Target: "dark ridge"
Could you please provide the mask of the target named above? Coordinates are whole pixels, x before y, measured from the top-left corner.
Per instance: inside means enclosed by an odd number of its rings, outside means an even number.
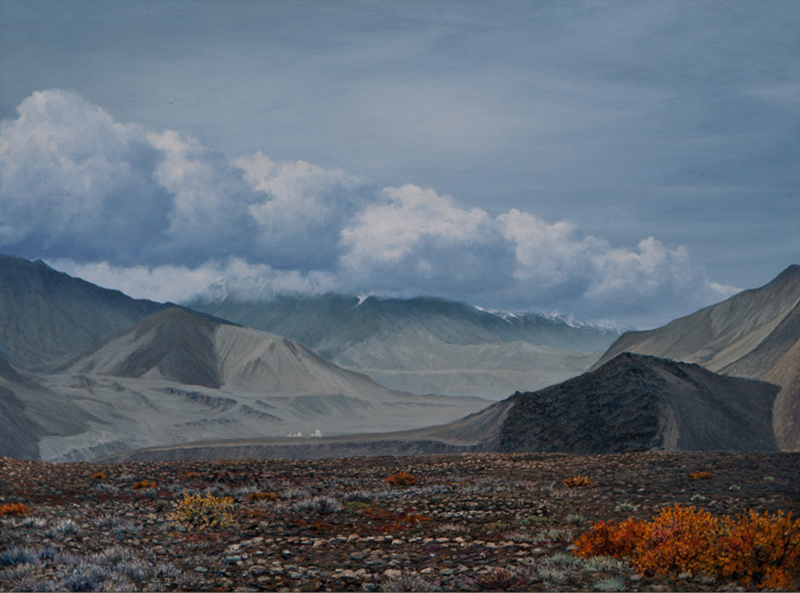
[[[275,415],[264,412],[259,411],[245,404],[240,406],[239,410],[243,415],[247,416],[254,417],[260,420],[274,421],[283,422],[283,419]]]
[[[206,395],[199,392],[189,392],[169,387],[162,390],[166,393],[179,396],[188,401],[202,405],[216,410],[224,411],[233,407],[238,403],[236,399]]]
[[[587,454],[656,450],[708,451],[712,450],[771,451],[777,449],[772,429],[772,404],[780,387],[768,383],[718,375],[699,366],[648,356],[623,353],[598,369],[562,383],[533,393],[516,393],[511,399],[516,403],[500,429],[498,450],[505,452],[527,451]]]

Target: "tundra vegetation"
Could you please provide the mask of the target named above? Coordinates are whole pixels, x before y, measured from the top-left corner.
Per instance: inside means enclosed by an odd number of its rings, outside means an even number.
[[[60,464],[0,458],[0,590],[28,591],[173,590],[464,590],[575,590],[622,591],[798,589],[800,558],[800,474],[800,454],[636,453],[589,456],[523,453],[332,459],[310,461],[270,460],[104,464]]]

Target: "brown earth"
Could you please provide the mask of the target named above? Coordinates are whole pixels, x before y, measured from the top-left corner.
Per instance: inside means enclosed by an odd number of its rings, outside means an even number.
[[[572,540],[598,520],[649,519],[664,506],[679,503],[704,508],[716,515],[737,515],[749,510],[800,513],[800,453],[634,453],[583,456],[521,453],[330,459],[298,461],[283,460],[101,464],[58,464],[0,458],[0,505],[19,502],[33,509],[26,515],[0,518],[0,590],[432,590],[744,590],[737,582],[685,574],[674,578],[639,576],[627,563],[606,559],[580,560],[571,553]],[[206,493],[231,498],[231,525],[196,531],[168,518],[185,495]],[[389,485],[384,478],[402,471],[414,475],[415,485]],[[592,479],[592,486],[567,488],[564,479],[584,475]],[[692,472],[709,472],[710,479],[690,479]]]

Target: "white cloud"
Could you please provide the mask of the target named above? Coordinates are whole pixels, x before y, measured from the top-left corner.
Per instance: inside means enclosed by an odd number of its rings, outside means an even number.
[[[606,240],[590,236],[581,236],[578,229],[567,220],[548,224],[527,213],[512,210],[496,218],[504,235],[516,245],[517,266],[513,276],[520,282],[516,288],[544,303],[568,305],[588,316],[609,315],[638,321],[657,312],[664,320],[731,296],[737,289],[713,284],[708,281],[702,268],[694,262],[682,245],[672,251],[652,237],[643,240],[633,249],[614,247]]]
[[[277,164],[261,153],[231,163],[196,140],[171,131],[148,132],[138,125],[116,123],[110,115],[71,92],[53,90],[34,93],[18,107],[19,119],[3,122],[0,133],[0,248],[31,257],[71,258],[80,261],[105,261],[122,266],[170,264],[177,261],[194,267],[210,259],[235,256],[281,268],[295,267],[305,271],[336,263],[340,229],[370,197],[369,187],[338,170],[331,171],[303,162]]]
[[[36,92],[18,107],[19,118],[0,125],[0,210],[2,214],[0,246],[18,245],[23,252],[54,253],[65,251],[80,257],[125,257],[148,234],[158,233],[163,227],[157,219],[164,214],[163,195],[148,173],[140,164],[153,162],[157,157],[141,126],[117,124],[101,109],[63,91]]]
[[[230,249],[242,241],[242,225],[246,224],[246,206],[250,197],[243,181],[228,174],[227,164],[194,139],[183,137],[172,130],[159,134],[150,132],[147,137],[151,145],[160,152],[161,158],[151,175],[170,195],[171,207],[167,215],[169,226],[166,239],[167,244],[174,243],[173,249],[181,249],[198,253],[198,238],[202,237],[204,244],[217,248],[224,240]],[[214,253],[207,253],[205,249],[199,249],[205,257],[213,257]]]
[[[230,162],[196,140],[173,131],[149,132],[134,124],[119,124],[100,108],[71,93],[57,90],[35,93],[18,106],[19,118],[0,123],[0,250],[51,261],[61,270],[132,295],[162,301],[184,301],[200,294],[264,299],[276,293],[336,291],[406,296],[423,294],[462,300],[491,307],[549,310],[636,323],[659,317],[662,321],[730,296],[736,289],[711,283],[683,247],[669,248],[651,236],[632,248],[611,245],[607,240],[585,234],[567,219],[550,223],[515,208],[494,218],[481,208],[463,209],[454,198],[410,184],[378,190],[340,170],[328,170],[303,161],[279,164],[260,152]]]
[[[181,265],[169,265],[150,267],[141,265],[126,267],[110,265],[106,262],[86,263],[81,264],[67,259],[54,259],[47,262],[53,268],[103,287],[119,290],[132,297],[149,299],[160,302],[185,302],[198,297],[221,299],[230,296],[247,300],[256,300],[269,298],[279,294],[320,294],[334,289],[334,280],[330,274],[323,272],[302,273],[298,271],[281,271],[264,264],[250,264],[238,258],[232,258],[223,263],[211,261],[193,268]]]
[[[289,266],[298,265],[298,259],[308,267],[332,266],[337,259],[339,234],[342,227],[372,197],[362,181],[339,170],[327,170],[303,161],[278,164],[259,151],[253,155],[239,158],[233,164],[242,171],[249,186],[259,194],[248,207],[248,213],[257,226],[256,240],[261,248],[269,250],[278,263]]]
[[[383,190],[384,200],[369,206],[357,216],[352,225],[342,231],[342,270],[360,290],[393,290],[401,293],[435,291],[440,294],[480,293],[488,280],[493,286],[493,290],[508,283],[513,257],[506,242],[496,229],[490,216],[481,209],[462,210],[450,196],[440,196],[430,189],[423,189],[409,184],[398,188],[390,187]]]

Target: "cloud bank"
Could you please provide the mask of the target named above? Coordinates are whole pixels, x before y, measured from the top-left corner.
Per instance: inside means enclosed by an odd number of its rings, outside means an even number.
[[[339,170],[330,170],[305,162],[277,162],[260,152],[231,159],[177,132],[145,130],[141,125],[118,123],[102,109],[67,91],[49,90],[32,94],[17,107],[18,118],[0,123],[0,251],[45,259],[61,270],[138,297],[179,302],[200,295],[251,299],[296,292],[312,294],[329,291],[406,296],[425,294],[502,308],[555,311],[642,325],[661,322],[729,296],[735,290],[712,283],[683,247],[670,248],[654,237],[645,237],[635,246],[614,246],[604,239],[585,234],[567,219],[551,223],[515,208],[493,217],[481,208],[463,209],[455,198],[413,185],[381,188]]]

